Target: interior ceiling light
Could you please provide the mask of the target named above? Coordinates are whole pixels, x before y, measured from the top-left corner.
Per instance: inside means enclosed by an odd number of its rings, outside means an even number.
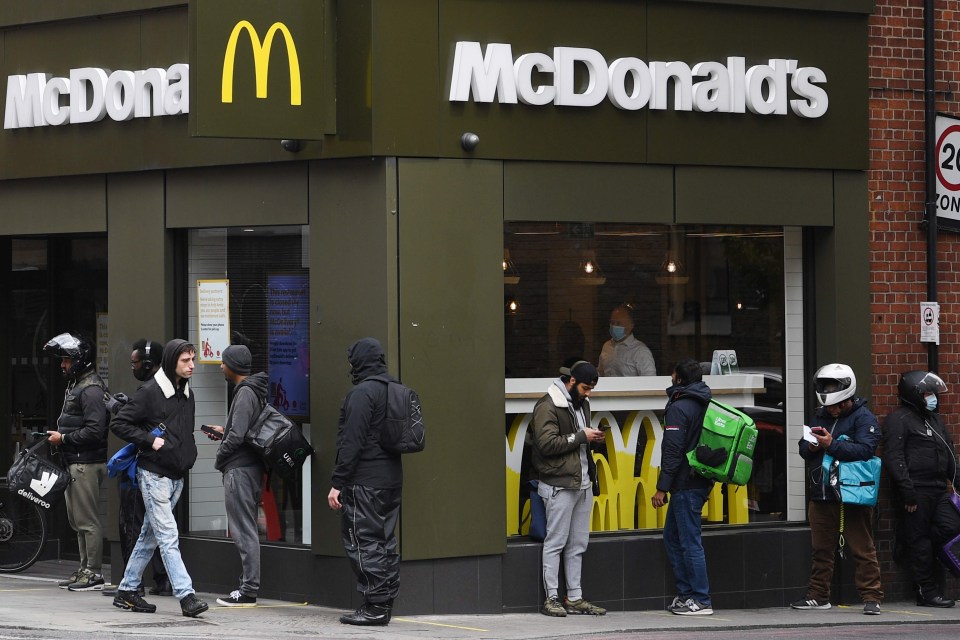
[[[590,252],[584,252],[583,256],[578,266],[578,271],[574,281],[576,284],[592,286],[596,286],[605,284],[606,278],[594,254],[591,250]]]
[[[504,284],[509,285],[514,285],[519,283],[520,279],[520,274],[510,257],[509,249],[504,249],[502,265],[504,278]]]

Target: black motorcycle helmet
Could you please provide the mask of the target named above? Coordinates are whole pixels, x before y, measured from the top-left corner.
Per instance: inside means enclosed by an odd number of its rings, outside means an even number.
[[[72,362],[69,372],[63,373],[67,379],[75,379],[93,366],[93,345],[83,337],[79,337],[69,333],[63,333],[49,340],[43,348],[43,352],[55,358],[70,358]]]
[[[920,370],[906,372],[902,375],[898,385],[899,396],[902,404],[908,405],[919,411],[926,411],[926,403],[924,395],[933,392],[939,398],[939,394],[947,391],[947,387],[943,380],[934,373]]]

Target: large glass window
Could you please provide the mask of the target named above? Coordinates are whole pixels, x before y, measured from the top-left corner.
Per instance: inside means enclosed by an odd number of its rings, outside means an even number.
[[[301,426],[309,438],[311,414],[309,398],[309,280],[308,227],[304,226],[193,229],[189,235],[190,259],[190,337],[198,345],[196,284],[198,280],[224,282],[228,292],[228,314],[230,343],[247,345],[253,354],[253,372],[267,372],[270,382],[269,401]],[[262,541],[310,544],[309,460],[300,476],[292,481],[272,477],[265,483],[261,507],[260,530]],[[229,534],[229,526],[224,509],[222,475],[213,467],[218,444],[198,439],[199,459],[190,476],[190,531],[195,534],[221,536]],[[218,364],[198,364],[192,381],[197,395],[196,423],[224,424],[234,388],[225,382]]]
[[[592,399],[594,417],[616,430],[616,437],[609,436],[600,462],[601,485],[608,485],[595,503],[593,530],[652,528],[663,522],[648,508],[659,460],[656,449],[668,377],[677,361],[688,356],[699,360],[705,373],[723,376],[712,380],[718,399],[744,408],[758,423],[760,434],[751,484],[736,491],[718,487],[711,521],[734,523],[786,518],[786,460],[783,385],[785,355],[784,230],[779,227],[506,222],[504,234],[504,303],[508,446],[518,455],[517,436],[527,427],[524,402],[531,405],[563,364],[582,359],[599,365],[603,376]],[[527,445],[519,473],[517,505],[508,505],[508,522],[516,509],[517,532],[523,529],[528,471]],[[733,351],[735,365],[726,362]],[[626,335],[613,337],[622,328]]]

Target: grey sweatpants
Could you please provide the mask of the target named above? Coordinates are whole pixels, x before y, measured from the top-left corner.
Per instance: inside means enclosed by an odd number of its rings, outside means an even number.
[[[592,488],[578,490],[553,487],[540,481],[537,491],[545,503],[546,521],[546,535],[543,543],[542,564],[545,593],[548,598],[558,594],[560,556],[562,551],[566,586],[566,596],[574,600],[582,597],[581,576],[582,556],[588,547],[590,521],[593,501]]]
[[[257,597],[260,585],[260,544],[258,526],[258,508],[261,496],[263,471],[259,466],[232,468],[224,473],[225,504],[230,534],[240,555],[242,569],[239,590],[244,596]]]

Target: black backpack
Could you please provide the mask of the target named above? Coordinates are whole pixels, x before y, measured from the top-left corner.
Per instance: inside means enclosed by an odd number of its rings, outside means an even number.
[[[246,433],[246,441],[261,457],[270,471],[285,479],[293,479],[308,457],[314,454],[314,450],[297,425],[269,403],[266,403],[255,423]]]
[[[387,387],[387,404],[384,424],[379,439],[380,446],[387,451],[398,453],[415,453],[425,450],[425,426],[423,420],[421,404],[418,393],[401,383],[383,376],[373,376],[367,379],[383,382]]]

